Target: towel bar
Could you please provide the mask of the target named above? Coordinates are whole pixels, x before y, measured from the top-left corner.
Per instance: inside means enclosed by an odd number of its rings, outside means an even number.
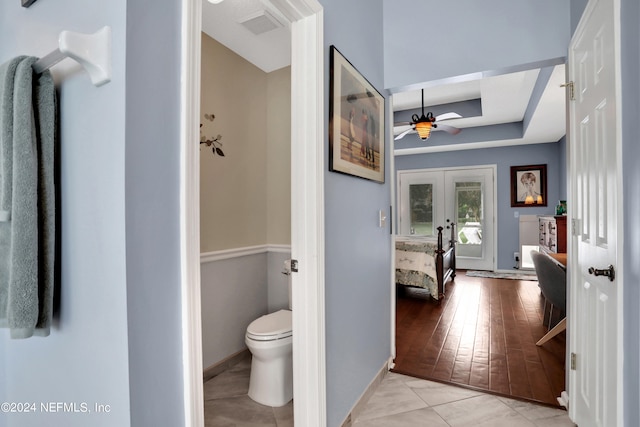
[[[111,80],[111,29],[108,25],[93,34],[85,34],[68,31],[62,31],[59,36],[58,42],[59,48],[40,59],[33,64],[33,68],[36,73],[41,73],[67,57],[74,59],[82,65],[89,74],[92,82],[96,86],[101,86],[107,83]]]

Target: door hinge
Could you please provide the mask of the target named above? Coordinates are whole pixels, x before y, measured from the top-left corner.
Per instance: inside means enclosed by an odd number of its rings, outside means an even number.
[[[568,87],[569,89],[569,99],[571,100],[575,100],[574,83],[575,82],[571,81],[570,82],[560,85],[560,87]]]
[[[572,370],[576,370],[576,354],[572,352],[570,356],[570,369]]]

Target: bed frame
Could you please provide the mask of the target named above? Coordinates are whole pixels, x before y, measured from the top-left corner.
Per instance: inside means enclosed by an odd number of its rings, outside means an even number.
[[[445,295],[444,290],[444,285],[449,278],[454,279],[456,275],[456,250],[455,252],[456,242],[455,223],[446,220],[449,224],[446,228],[451,230],[450,239],[446,248],[443,244],[443,231],[445,229],[441,226],[437,227],[438,235],[438,240],[435,259],[436,263],[436,269],[438,292],[438,302],[440,304]]]
[[[437,227],[437,238],[436,242],[431,241],[430,247],[426,248],[421,247],[420,239],[418,239],[415,248],[411,248],[407,251],[419,254],[424,251],[432,257],[430,263],[434,267],[435,272],[428,273],[420,268],[414,269],[409,266],[404,265],[401,269],[405,273],[398,277],[398,259],[396,259],[396,284],[403,286],[429,289],[430,294],[433,299],[441,302],[445,295],[445,284],[449,279],[453,280],[456,275],[456,246],[457,238],[455,228],[455,224],[447,220],[446,228],[450,230],[450,238],[446,241],[443,235],[444,226]],[[415,262],[420,263],[430,261],[419,259],[409,261],[409,263]],[[422,286],[427,278],[429,282],[429,286]],[[408,261],[404,258],[403,262]]]

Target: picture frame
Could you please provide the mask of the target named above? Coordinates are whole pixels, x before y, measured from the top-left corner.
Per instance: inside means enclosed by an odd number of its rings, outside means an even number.
[[[329,170],[370,180],[384,184],[385,176],[385,99],[369,81],[332,45],[330,49],[329,144]]]
[[[547,164],[541,164],[539,165],[511,166],[511,207],[546,207],[548,198],[547,191]]]

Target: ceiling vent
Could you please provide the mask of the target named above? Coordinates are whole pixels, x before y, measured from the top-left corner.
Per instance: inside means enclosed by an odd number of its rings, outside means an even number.
[[[275,29],[283,27],[283,26],[268,10],[261,10],[263,11],[258,11],[246,17],[238,22],[254,34],[259,35]]]

